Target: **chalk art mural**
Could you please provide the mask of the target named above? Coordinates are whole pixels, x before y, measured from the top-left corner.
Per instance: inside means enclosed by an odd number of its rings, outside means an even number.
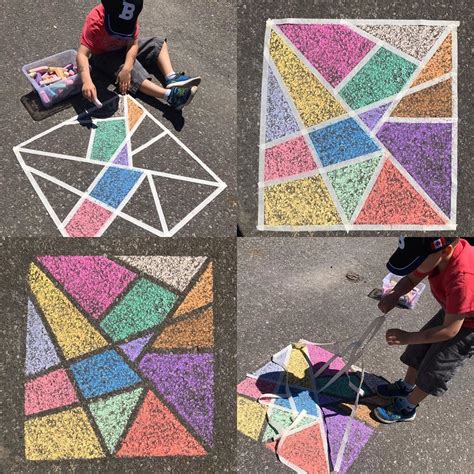
[[[260,144],[259,207],[258,224],[259,230],[292,231],[345,230],[448,230],[456,228],[457,162],[457,22],[362,20],[326,20],[287,19],[268,21],[264,49]]]
[[[31,263],[28,276],[30,295],[27,310],[24,399],[24,432],[25,454],[27,460],[65,460],[78,459],[180,456],[206,456],[214,447],[214,359],[213,270],[212,261],[204,257],[121,256],[108,258],[101,256],[42,256]]]
[[[47,130],[15,147],[14,151],[21,166],[42,203],[63,237],[99,237],[122,222],[133,229],[159,236],[173,236],[194,218],[226,188],[226,184],[195,154],[137,101],[129,95],[117,97],[106,102],[99,113],[104,114],[111,109],[106,118],[99,118],[98,109],[74,117]]]
[[[276,453],[278,460],[296,472],[316,473],[347,472],[370,439],[379,423],[370,415],[371,407],[384,402],[375,393],[376,386],[386,380],[364,371],[363,380],[361,370],[353,367],[348,373],[331,382],[333,378],[346,364],[342,358],[315,344],[306,341],[288,346],[273,356],[269,362],[248,375],[237,385],[237,428],[240,433]],[[348,423],[355,404],[355,412],[348,430]],[[343,442],[346,429],[348,433],[347,440]],[[359,389],[361,394],[356,401],[356,394]]]

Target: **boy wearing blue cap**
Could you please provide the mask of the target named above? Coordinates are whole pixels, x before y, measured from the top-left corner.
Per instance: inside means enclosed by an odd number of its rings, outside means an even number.
[[[385,314],[395,307],[400,297],[410,292],[419,282],[428,277],[432,293],[441,306],[441,310],[418,332],[409,332],[398,329],[389,329],[385,335],[388,345],[408,345],[400,359],[408,368],[404,379],[391,384],[377,386],[377,393],[383,398],[390,399],[391,403],[385,407],[377,407],[374,411],[375,418],[384,423],[415,420],[417,405],[429,395],[440,396],[447,390],[447,383],[474,352],[474,248],[465,240],[458,238],[433,237],[435,238],[401,238],[399,247],[389,260],[387,267],[394,274],[404,276],[392,290],[380,301],[379,307]]]
[[[90,73],[90,66],[116,78],[120,93],[124,94],[128,92],[135,93],[139,91],[147,95],[166,101],[171,107],[180,110],[191,102],[201,81],[199,77],[190,78],[183,73],[176,73],[172,67],[166,38],[139,39],[138,17],[143,7],[143,0],[103,0],[86,17],[81,38],[81,43],[77,55],[77,62],[83,85],[82,91],[85,98],[93,102],[97,102],[97,92]],[[153,83],[148,71],[156,66],[165,78],[165,88]]]

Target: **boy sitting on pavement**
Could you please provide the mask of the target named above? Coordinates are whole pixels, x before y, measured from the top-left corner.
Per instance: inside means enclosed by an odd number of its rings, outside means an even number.
[[[474,352],[474,248],[467,241],[457,238],[401,238],[399,247],[386,265],[393,274],[404,276],[392,290],[379,303],[380,310],[386,313],[395,307],[400,297],[408,293],[427,275],[432,293],[441,306],[441,310],[418,332],[407,332],[400,329],[389,329],[385,335],[388,345],[408,345],[400,359],[408,368],[404,379],[391,384],[377,386],[377,392],[382,398],[393,399],[387,407],[378,407],[373,411],[377,419],[385,423],[415,420],[417,405],[429,395],[440,396],[447,390],[447,383]]]
[[[139,34],[138,17],[143,7],[143,0],[103,0],[86,17],[81,38],[81,43],[77,55],[77,62],[83,85],[82,91],[85,98],[92,102],[97,102],[97,91],[91,77],[89,64],[107,74],[115,77],[121,94],[142,92],[142,93],[165,101],[176,110],[180,110],[191,102],[201,81],[199,77],[190,78],[183,73],[176,73],[172,67],[166,39],[156,38],[138,39]],[[154,84],[148,71],[157,66],[165,79],[164,88]]]

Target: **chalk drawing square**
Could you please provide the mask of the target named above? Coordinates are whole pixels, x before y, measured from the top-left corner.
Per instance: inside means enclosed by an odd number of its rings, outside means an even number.
[[[208,455],[214,449],[214,366],[213,261],[206,257],[136,256],[40,256],[30,263],[28,276],[29,296],[26,319],[24,406],[24,438],[26,459],[32,461],[51,461],[114,458],[152,458],[170,456],[186,456],[201,457]]]
[[[296,472],[333,472],[339,456],[339,451],[356,395],[351,385],[358,387],[360,383],[360,372],[351,371],[317,394],[336,373],[345,366],[345,362],[324,348],[311,343],[306,343],[297,348],[291,345],[274,355],[270,361],[250,374],[237,385],[237,428],[240,434],[274,452],[277,460]],[[338,472],[343,474],[348,472],[380,424],[370,417],[369,403],[375,392],[375,387],[387,381],[373,374],[366,373],[361,387],[364,394],[361,398],[351,425],[347,443],[342,453]],[[332,360],[327,369],[315,378],[316,373],[323,365]]]
[[[457,46],[457,22],[408,20],[336,20],[283,19],[267,21],[264,49],[260,130],[258,229],[263,231],[456,230],[458,109],[457,77],[458,73]]]
[[[226,188],[226,184],[195,154],[135,99],[128,95],[115,97],[104,103],[104,110],[110,111],[105,118],[96,109],[72,118],[49,129],[15,147],[14,152],[23,170],[60,234],[65,237],[100,237],[110,228],[109,234],[126,221],[128,226],[136,226],[146,233],[163,237],[173,236],[194,218]]]

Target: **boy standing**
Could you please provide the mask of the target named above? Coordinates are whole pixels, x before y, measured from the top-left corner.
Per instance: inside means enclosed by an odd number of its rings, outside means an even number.
[[[83,85],[83,96],[92,102],[97,102],[97,90],[91,78],[89,65],[115,77],[121,94],[141,92],[147,95],[166,101],[171,107],[180,110],[191,102],[201,81],[199,77],[190,78],[183,73],[176,73],[171,64],[166,39],[157,38],[139,39],[138,17],[143,7],[143,0],[104,0],[86,16],[81,38],[81,43],[77,55],[77,62]],[[157,66],[165,79],[164,88],[154,84],[148,70]]]
[[[389,260],[387,267],[394,274],[404,276],[392,290],[380,301],[379,307],[385,314],[395,307],[400,297],[408,293],[422,280],[428,276],[432,293],[441,306],[441,310],[418,332],[408,332],[398,329],[389,329],[385,335],[388,345],[408,345],[400,359],[408,368],[404,379],[391,384],[377,386],[377,392],[381,397],[392,399],[392,403],[385,407],[378,407],[373,411],[376,418],[385,423],[392,423],[400,421],[410,421],[415,418],[417,405],[429,395],[440,396],[447,390],[447,383],[474,352],[474,248],[467,241],[457,238],[401,238],[399,247]]]

